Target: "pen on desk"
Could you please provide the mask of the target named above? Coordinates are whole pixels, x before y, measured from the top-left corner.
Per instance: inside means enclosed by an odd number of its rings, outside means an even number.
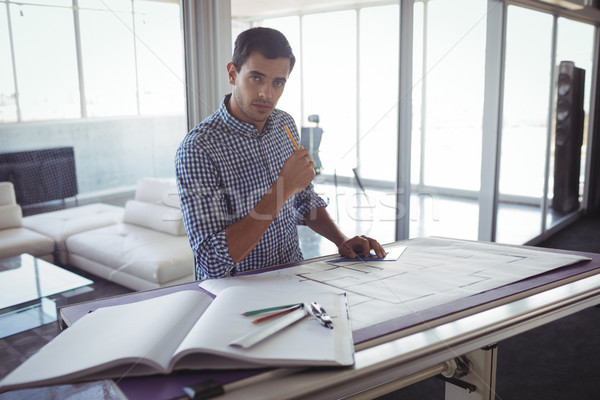
[[[287,133],[290,138],[296,149],[297,150],[299,150],[299,147],[292,135],[288,127],[286,126],[284,126],[285,129]]]
[[[258,314],[287,309],[292,307],[296,307],[303,304],[304,303],[293,303],[295,304],[291,304],[285,305],[272,307],[261,309],[249,311],[244,312],[242,315],[246,316],[250,316]]]

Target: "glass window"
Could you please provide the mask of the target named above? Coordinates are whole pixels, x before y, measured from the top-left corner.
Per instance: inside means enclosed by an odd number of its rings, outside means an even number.
[[[475,0],[433,0],[414,3],[412,94],[411,184],[419,189],[411,195],[410,236],[436,235],[467,239],[477,239],[479,206],[476,199],[480,184],[482,128],[484,90],[486,22],[486,2]],[[463,193],[470,193],[470,198],[463,198]]]
[[[394,181],[396,177],[397,121],[397,106],[399,95],[412,95],[411,184],[419,190],[411,196],[411,235],[446,235],[475,240],[479,235],[479,198],[490,193],[480,193],[483,135],[500,135],[498,168],[499,200],[496,240],[513,243],[524,243],[540,233],[544,191],[547,181],[546,174],[549,124],[552,120],[549,103],[552,87],[553,23],[558,23],[557,63],[566,58],[586,70],[586,125],[590,101],[594,26],[557,17],[552,14],[512,5],[507,6],[506,63],[503,67],[502,132],[482,132],[486,64],[486,46],[488,7],[506,7],[502,2],[495,4],[479,0],[420,0],[414,2],[412,93],[398,94],[399,9],[397,5],[366,7],[343,11],[329,12],[266,20],[265,24],[281,30],[293,41],[300,25],[302,48],[296,53],[302,55],[302,103],[279,104],[290,112],[301,107],[302,119],[296,118],[299,125],[307,125],[307,115],[318,114],[324,131],[320,151],[325,181],[335,172],[340,176],[352,177],[357,168],[369,191],[374,180]],[[234,27],[234,37],[245,25],[240,20]],[[264,15],[273,15],[274,9],[262,15],[260,9],[254,17],[258,21]],[[358,221],[360,212],[351,211],[351,217]],[[585,159],[582,159],[581,178],[583,183]],[[332,197],[338,204],[339,196],[335,193]],[[252,20],[246,13],[243,22]],[[582,156],[586,154],[584,137]],[[344,37],[331,44],[334,37]]]
[[[576,21],[570,20],[563,18],[558,18],[557,43],[557,57],[556,61],[557,67],[563,61],[569,61],[573,62],[575,67],[584,70],[584,79],[583,108],[584,112],[583,129],[583,138],[580,156],[580,176],[579,180],[580,184],[579,195],[582,197],[585,180],[587,146],[588,140],[588,128],[590,108],[591,87],[593,78],[594,32],[594,26]],[[554,162],[550,162],[550,180],[549,197],[553,197],[554,189]],[[551,160],[554,160],[556,140],[552,135],[551,146]],[[547,224],[551,225],[554,221],[549,219]]]
[[[594,26],[562,18],[555,19],[552,15],[510,5],[508,13],[503,120],[499,184],[500,196],[496,240],[509,243],[524,243],[542,232],[541,222],[544,211],[542,207],[543,196],[548,196],[548,205],[552,204],[555,151],[554,146],[556,95],[556,83],[560,61],[573,61],[577,67],[586,70],[584,109],[586,117],[584,131],[587,132],[587,119],[591,86]],[[547,213],[546,227],[550,227],[564,215],[553,210]],[[552,32],[555,21],[557,25],[557,36],[556,59],[552,61]],[[585,133],[581,156],[581,184],[584,180],[585,161]],[[547,193],[544,193],[546,178],[545,165],[549,165]],[[554,91],[554,103],[549,111],[550,90]],[[549,130],[550,134],[550,155],[547,154]],[[551,65],[555,62],[555,74],[551,76]],[[519,226],[518,230],[510,228],[515,226]],[[536,26],[535,31],[530,28]]]
[[[359,103],[359,116],[360,125],[358,142],[360,162],[359,167],[361,177],[366,178],[395,182],[396,178],[398,91],[399,11],[397,4],[392,6],[363,8],[360,12],[359,45],[360,52],[359,67],[360,92]]]
[[[521,244],[541,233],[542,205],[541,201],[544,191],[548,129],[550,88],[552,84],[551,67],[553,17],[551,15],[515,6],[509,6],[507,16],[506,54],[500,165],[499,174],[499,199],[497,217],[496,240],[500,242]]]
[[[126,200],[137,180],[143,177],[174,177],[173,156],[186,131],[182,33],[178,3],[173,1],[134,1],[136,14],[132,14],[132,1],[114,0],[78,0],[79,7],[74,10],[72,0],[34,0],[25,4],[8,2],[14,42],[16,79],[14,83],[6,7],[0,9],[0,122],[16,122],[17,104],[21,105],[22,121],[43,120],[34,124],[0,124],[3,151],[19,151],[60,146],[74,147],[79,199],[93,202],[100,191],[119,192],[117,201]],[[84,85],[80,87],[78,62],[82,63]],[[77,54],[76,32],[80,33],[81,54]],[[82,116],[82,97],[88,112]],[[65,122],[65,118],[78,119]],[[88,116],[105,118],[81,118]]]
[[[131,12],[131,1],[115,0],[78,0],[78,2],[80,9],[90,9],[107,11],[114,12]],[[66,0],[70,5],[72,0]],[[52,0],[42,0],[45,1],[54,1]]]
[[[356,88],[357,83],[356,52],[356,11],[352,10],[303,16],[303,93],[304,115],[302,121],[306,121],[309,115],[316,114],[320,116],[320,126],[323,130],[320,153],[324,173],[331,174],[336,170],[338,175],[353,176],[352,169],[357,166],[356,151]],[[343,36],[344,40],[337,40]]]
[[[424,55],[425,64],[424,73],[413,71],[413,79],[416,83],[421,80],[425,88],[422,108],[424,144],[423,155],[423,177],[425,185],[467,190],[479,190],[480,178],[484,75],[485,71],[486,2],[475,0],[451,1],[441,0],[428,2],[425,16],[427,25],[424,41],[426,47]]]
[[[10,9],[15,51],[15,61],[17,73],[17,81],[22,118],[25,121],[51,119],[73,118],[80,117],[80,101],[73,19],[73,12],[71,8],[67,8],[11,4]]]
[[[549,100],[551,77],[552,16],[519,7],[508,6],[506,49],[505,80],[499,189],[501,194],[507,194],[542,198],[543,192],[548,122]]]
[[[7,27],[5,28],[0,28],[0,123],[5,122],[17,122],[16,94],[14,84],[14,79],[8,27],[8,20],[5,6],[0,8],[0,27]]]
[[[57,7],[55,6],[66,7],[71,7],[72,5],[72,0],[27,0],[26,4],[31,5],[35,5],[50,6]],[[17,1],[13,0],[8,0],[11,2],[15,2],[13,3],[19,4]]]
[[[426,65],[424,54],[425,48],[424,41],[426,35],[424,31],[425,27],[424,2],[415,2],[413,9],[413,59],[412,72],[413,76],[412,97],[412,118],[411,125],[412,129],[411,136],[411,174],[410,179],[413,184],[417,183],[422,184],[423,180],[421,175],[422,171],[421,163],[422,163],[421,151],[423,147],[422,140],[422,131],[424,128],[423,119],[425,114],[423,108],[424,103],[423,96],[423,91],[425,87],[423,83],[423,77],[426,76],[424,69]]]
[[[136,96],[137,90],[136,62],[134,48],[133,22],[131,11],[123,12],[110,8],[103,10],[96,10],[84,9],[80,10],[81,41],[83,70],[86,100],[87,116],[96,117],[127,115],[134,115],[138,113]],[[128,2],[120,2],[128,4],[132,5]]]
[[[152,115],[169,114],[180,114],[185,106],[183,62],[182,47],[172,45],[181,42],[179,5],[175,3],[144,1],[137,1],[134,3],[135,9],[135,22],[137,61],[139,81],[139,93],[140,113]]]
[[[277,107],[291,114],[297,125],[298,129],[307,124],[307,120],[302,120],[301,111],[301,88],[302,66],[300,42],[300,20],[298,16],[278,18],[265,20],[261,25],[278,30],[284,34],[289,42],[296,58],[296,62],[293,70],[285,86],[284,93],[279,100]],[[237,34],[233,39],[237,38]]]

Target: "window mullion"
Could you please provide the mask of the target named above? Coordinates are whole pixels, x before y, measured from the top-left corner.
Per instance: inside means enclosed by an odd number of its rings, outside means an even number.
[[[488,0],[486,48],[484,108],[483,113],[482,148],[481,175],[480,187],[478,240],[487,241],[495,241],[498,204],[498,189],[502,123],[505,55],[506,17],[506,5],[500,0]]]
[[[78,77],[79,84],[80,102],[80,106],[81,118],[87,118],[87,103],[85,91],[85,85],[82,58],[81,38],[80,21],[78,0],[73,0],[73,6],[74,28],[76,50],[76,54]]]
[[[361,114],[360,105],[361,94],[360,85],[360,77],[361,71],[360,67],[361,49],[360,42],[361,38],[360,23],[360,13],[358,9],[355,12],[356,23],[355,27],[356,31],[356,57],[355,61],[356,75],[356,86],[355,90],[356,96],[355,111],[355,119],[356,127],[355,131],[356,137],[355,136],[356,149],[355,158],[356,162],[355,173],[360,177],[360,167],[361,163],[360,154],[360,112]]]
[[[137,115],[141,115],[140,108],[140,95],[139,72],[138,58],[137,45],[137,40],[135,14],[135,4],[134,0],[131,0],[131,10],[133,41],[133,49],[134,63],[135,79],[136,95]]]
[[[547,229],[548,202],[549,180],[550,162],[551,158],[553,130],[554,108],[555,99],[554,98],[555,88],[556,64],[558,17],[554,15],[552,31],[552,43],[550,73],[551,75],[549,93],[547,134],[544,173],[544,180],[542,202],[541,227],[540,232],[545,233]]]
[[[396,240],[404,240],[409,238],[410,214],[410,197],[411,193],[410,182],[412,115],[412,79],[414,24],[414,0],[401,0],[400,5],[400,36],[398,96],[398,133],[397,156],[396,228]]]
[[[15,52],[14,45],[14,41],[11,16],[10,10],[10,6],[8,2],[4,3],[6,5],[7,21],[9,37],[11,56],[12,67],[13,71],[13,76],[15,95],[15,100],[17,115],[17,122],[22,122],[22,114],[20,100],[20,95],[18,85],[17,73]]]

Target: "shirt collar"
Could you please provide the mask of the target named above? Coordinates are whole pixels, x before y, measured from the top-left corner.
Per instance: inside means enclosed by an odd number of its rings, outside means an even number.
[[[231,126],[235,129],[236,133],[253,136],[263,136],[267,134],[272,130],[273,122],[272,113],[268,118],[263,129],[262,135],[259,133],[257,128],[251,124],[241,121],[230,114],[227,108],[226,104],[228,104],[231,98],[231,94],[227,94],[221,103],[219,108],[217,112],[222,120],[229,126]]]

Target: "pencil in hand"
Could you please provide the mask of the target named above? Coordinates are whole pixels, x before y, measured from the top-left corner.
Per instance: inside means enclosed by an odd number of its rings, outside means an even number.
[[[286,124],[284,127],[294,146],[295,146],[296,150],[299,150],[299,147],[297,143],[293,137],[289,129]]]

